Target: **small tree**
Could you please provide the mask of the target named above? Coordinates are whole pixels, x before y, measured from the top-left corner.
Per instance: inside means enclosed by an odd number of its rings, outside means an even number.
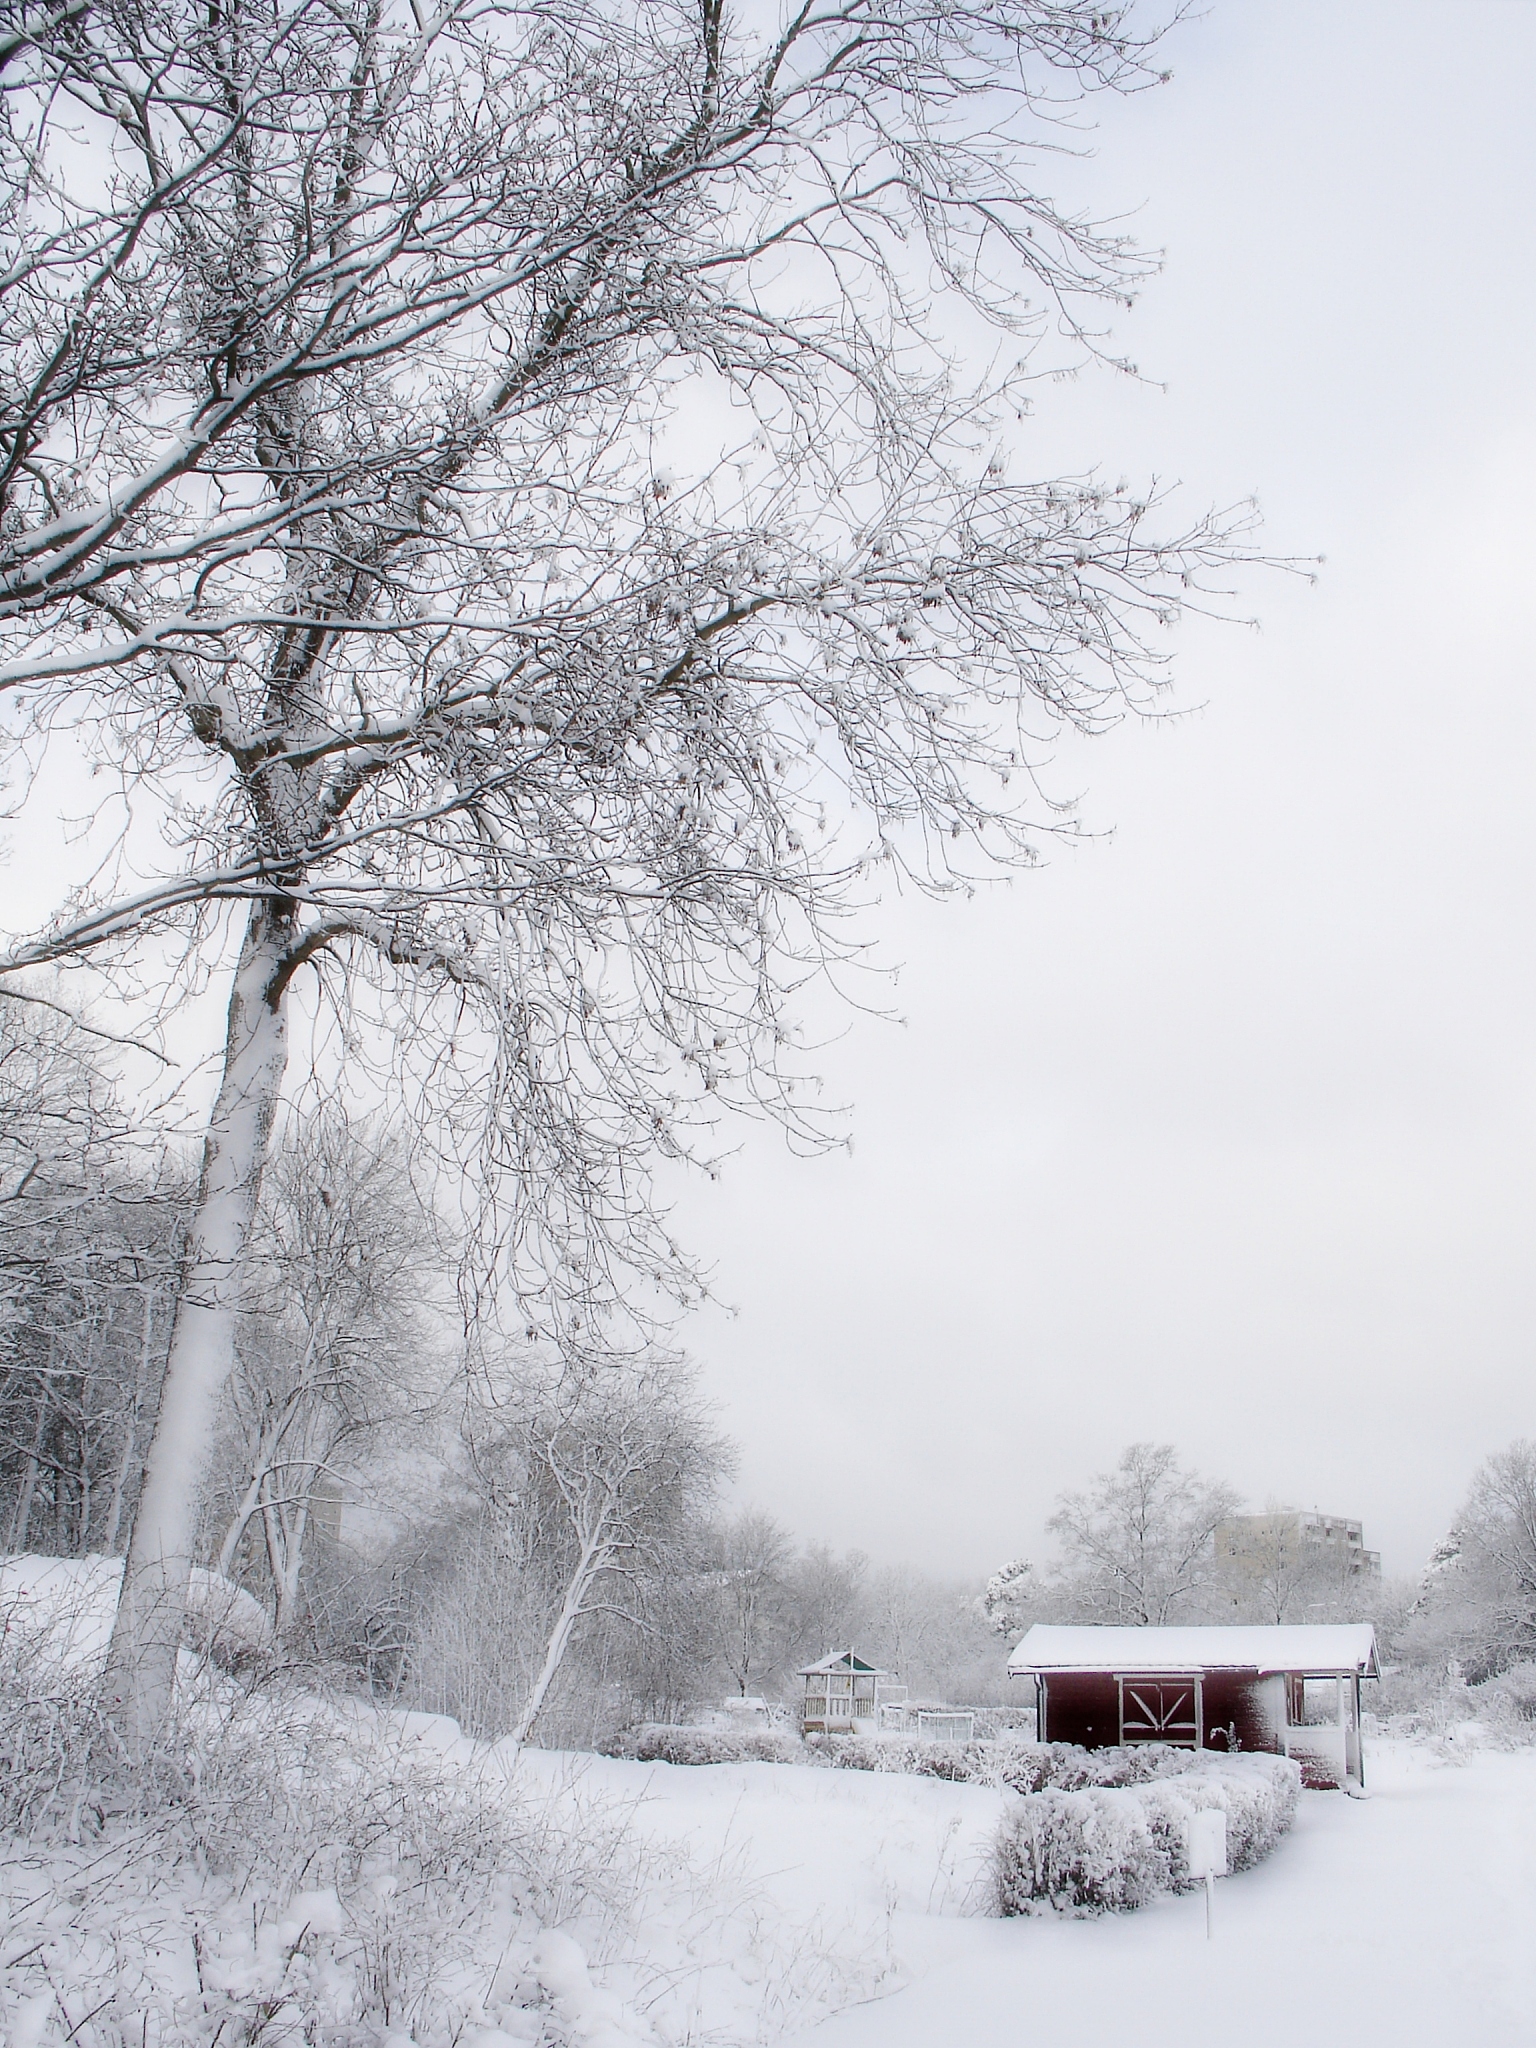
[[[583,1622],[602,1614],[637,1629],[646,1627],[645,1587],[680,1565],[729,1452],[712,1431],[697,1395],[694,1371],[680,1360],[660,1358],[629,1368],[576,1377],[549,1373],[525,1363],[510,1386],[500,1387],[486,1433],[477,1428],[472,1446],[475,1473],[503,1561],[513,1569],[523,1598],[542,1590],[542,1643],[510,1735],[519,1742],[529,1739]]]
[[[1064,815],[1034,801],[1033,758],[1058,727],[1098,730],[1156,689],[1166,628],[1210,569],[1243,552],[1230,520],[1169,534],[1143,500],[1090,479],[1011,482],[1006,438],[1028,400],[1022,371],[981,394],[949,374],[934,294],[974,308],[1027,350],[1050,312],[1121,301],[1143,267],[1128,247],[1036,190],[1028,168],[1065,100],[1155,77],[1127,10],[1090,0],[843,0],[732,21],[719,0],[572,0],[420,10],[402,0],[105,0],[88,8],[22,0],[0,44],[0,230],[7,236],[0,346],[0,680],[21,765],[68,738],[121,792],[95,881],[0,959],[0,972],[91,960],[123,991],[182,954],[191,978],[222,962],[229,1009],[160,1411],[135,1523],[110,1681],[146,1739],[163,1719],[262,1172],[283,1085],[296,987],[313,975],[341,1023],[329,1056],[347,1073],[376,1050],[423,1132],[490,1193],[485,1236],[530,1325],[573,1352],[633,1289],[622,1269],[690,1287],[648,1196],[644,1169],[731,1099],[815,1134],[783,1072],[786,992],[840,949],[837,920],[893,861],[926,888],[966,888],[975,861],[1027,862]]]
[[[1161,1625],[1200,1613],[1219,1572],[1213,1542],[1214,1528],[1241,1505],[1239,1496],[1226,1484],[1206,1481],[1181,1466],[1174,1446],[1137,1443],[1126,1448],[1113,1472],[1099,1475],[1085,1493],[1064,1493],[1046,1527],[1057,1537],[1061,1564],[1059,1590],[1065,1604],[1083,1618],[1136,1625]]]
[[[1015,1640],[1030,1624],[1040,1592],[1040,1580],[1031,1561],[1016,1558],[1006,1563],[990,1576],[976,1604],[978,1613],[991,1632]]]
[[[355,1126],[333,1109],[289,1128],[264,1184],[254,1230],[250,1277],[239,1323],[223,1441],[228,1513],[215,1555],[216,1569],[228,1575],[251,1526],[258,1528],[274,1598],[276,1631],[281,1640],[292,1625],[314,1505],[321,1493],[334,1498],[347,1476],[340,1461],[360,1459],[444,1390],[449,1375],[421,1309],[432,1291],[432,1232],[411,1190],[401,1146],[386,1131]]]
[[[800,1642],[793,1583],[795,1548],[789,1533],[762,1510],[750,1510],[715,1531],[706,1551],[706,1570],[710,1584],[710,1635],[715,1654],[735,1691],[743,1698],[782,1673]]]

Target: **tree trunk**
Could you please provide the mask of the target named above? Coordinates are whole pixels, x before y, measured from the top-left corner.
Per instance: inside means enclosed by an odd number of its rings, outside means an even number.
[[[605,1546],[601,1539],[593,1539],[584,1544],[550,1637],[542,1665],[511,1734],[511,1740],[520,1743],[528,1739],[568,1647],[589,1589],[601,1569]]]
[[[281,1644],[290,1631],[297,1600],[299,1576],[302,1568],[303,1547],[309,1516],[308,1493],[296,1501],[272,1497],[270,1491],[271,1468],[263,1481],[260,1507],[266,1551],[275,1600],[274,1634]],[[313,1484],[313,1468],[305,1467]]]
[[[218,1403],[231,1369],[235,1321],[248,1241],[286,1057],[285,960],[292,939],[292,911],[286,904],[269,901],[253,905],[231,992],[224,1072],[206,1137],[199,1191],[176,1308],[158,1417],[148,1450],[109,1658],[105,1691],[134,1754],[151,1747],[170,1709],[199,1510],[211,1453]]]
[[[33,1447],[26,1460],[23,1483],[13,1510],[7,1548],[13,1553],[25,1551],[29,1531],[47,1412],[46,1399],[40,1398]]]

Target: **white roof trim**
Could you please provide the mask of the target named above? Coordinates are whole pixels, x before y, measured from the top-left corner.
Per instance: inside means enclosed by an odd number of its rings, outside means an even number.
[[[1010,1675],[1067,1670],[1114,1674],[1184,1673],[1218,1669],[1377,1677],[1374,1629],[1369,1623],[1353,1624],[1128,1626],[1035,1624],[1014,1650],[1007,1667]]]

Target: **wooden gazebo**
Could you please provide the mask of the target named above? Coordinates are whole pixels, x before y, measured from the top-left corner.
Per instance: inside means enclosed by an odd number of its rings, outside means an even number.
[[[875,1733],[878,1727],[879,1680],[889,1674],[858,1657],[851,1649],[834,1652],[816,1664],[803,1668],[800,1674],[805,1684],[803,1726],[806,1733]]]

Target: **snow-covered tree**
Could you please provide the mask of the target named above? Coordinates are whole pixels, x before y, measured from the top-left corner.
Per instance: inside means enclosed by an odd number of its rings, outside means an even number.
[[[1478,1471],[1450,1532],[1434,1550],[1405,1629],[1405,1646],[1411,1654],[1443,1663],[1453,1658],[1473,1681],[1493,1676],[1515,1664],[1536,1659],[1536,1441],[1521,1438],[1488,1459]]]
[[[545,1371],[529,1360],[494,1388],[494,1404],[479,1418],[472,1443],[474,1472],[500,1559],[515,1575],[523,1611],[536,1620],[526,1690],[509,1733],[519,1742],[530,1737],[581,1626],[597,1615],[618,1619],[634,1629],[647,1627],[646,1585],[688,1566],[691,1541],[730,1452],[714,1432],[697,1392],[695,1371],[685,1362],[666,1356],[584,1375]]]
[[[709,1587],[708,1634],[715,1658],[738,1695],[747,1696],[782,1678],[803,1643],[793,1582],[797,1558],[790,1534],[762,1509],[751,1509],[714,1531],[705,1551],[705,1570]],[[826,1654],[827,1645],[813,1654]]]
[[[897,861],[925,887],[964,887],[977,860],[1026,861],[1063,814],[1036,801],[1034,759],[1055,731],[1106,726],[1160,682],[1165,629],[1208,571],[1243,551],[1230,520],[1172,532],[1145,500],[1090,479],[1014,481],[1009,442],[1028,399],[1022,371],[985,397],[952,378],[935,301],[946,297],[1011,335],[1014,359],[1050,322],[1121,301],[1142,267],[1126,244],[1040,192],[1032,171],[1073,97],[1150,83],[1149,52],[1125,9],[1093,0],[851,0],[730,16],[720,0],[543,0],[422,10],[401,0],[104,0],[89,7],[19,0],[1,41],[0,680],[17,770],[68,742],[98,774],[100,858],[44,929],[9,946],[0,973],[87,961],[121,994],[169,971],[226,977],[228,1017],[162,1399],[137,1514],[111,1671],[124,1716],[146,1738],[162,1720],[262,1173],[302,985],[329,997],[335,1073],[378,1057],[424,1133],[489,1192],[485,1242],[533,1329],[582,1350],[634,1271],[688,1289],[644,1177],[725,1100],[772,1110],[814,1137],[786,1072],[784,995],[845,943],[837,921]]]
[[[1006,1563],[990,1576],[977,1603],[978,1611],[992,1632],[1013,1640],[1022,1634],[1034,1617],[1034,1607],[1040,1593],[1040,1581],[1031,1560],[1015,1559]]]
[[[787,1570],[786,1579],[794,1622],[795,1646],[790,1656],[805,1662],[816,1661],[836,1649],[858,1645],[866,1625],[870,1596],[870,1559],[858,1549],[839,1554],[823,1541],[809,1541]]]
[[[1142,1443],[1127,1447],[1113,1471],[1099,1475],[1085,1492],[1062,1495],[1047,1525],[1056,1538],[1060,1557],[1059,1583],[1053,1594],[1076,1618],[1141,1625],[1159,1625],[1200,1615],[1220,1572],[1212,1540],[1216,1525],[1238,1509],[1240,1498],[1226,1483],[1207,1481],[1182,1467],[1174,1446]]]

